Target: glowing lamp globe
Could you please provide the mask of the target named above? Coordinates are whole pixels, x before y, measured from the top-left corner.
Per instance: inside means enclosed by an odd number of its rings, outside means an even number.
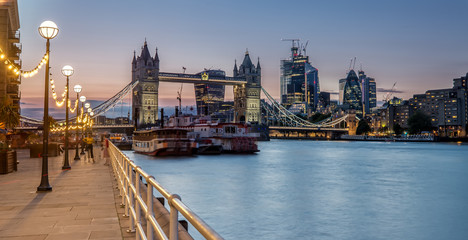
[[[84,107],[85,105],[85,108],[88,108],[89,110],[90,104],[91,103],[85,103]]]
[[[94,116],[94,112],[91,111],[90,114],[90,116]]]
[[[53,39],[58,34],[59,30],[57,26],[54,22],[50,21],[44,21],[40,26],[38,29],[40,34],[43,38],[49,39]]]
[[[91,107],[90,109],[89,107],[87,110],[88,113],[91,113],[92,111]]]
[[[81,101],[82,103],[86,101],[86,97],[84,96],[82,96],[78,99],[80,99],[80,103]]]
[[[74,90],[76,93],[80,93],[82,89],[81,85],[76,85],[74,86]]]
[[[68,77],[73,75],[74,71],[74,69],[69,65],[67,65],[62,68],[62,73],[63,75]]]

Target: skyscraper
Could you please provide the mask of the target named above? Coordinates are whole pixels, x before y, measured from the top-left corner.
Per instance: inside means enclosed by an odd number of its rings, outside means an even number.
[[[314,68],[309,62],[309,57],[302,55],[302,53],[294,43],[291,49],[291,59],[281,60],[281,75],[280,80],[281,98],[281,102],[285,107],[290,108],[294,105],[302,105],[301,107],[305,112],[306,106],[314,111],[317,107],[319,102],[320,87],[319,86],[318,69]]]
[[[210,115],[216,112],[219,112],[221,106],[224,101],[225,91],[225,86],[218,84],[194,84],[195,93],[197,109],[197,115]],[[223,77],[226,75],[224,71],[220,70],[207,70],[196,74],[199,75],[205,73],[211,76]]]
[[[353,109],[357,111],[358,112],[362,112],[362,95],[360,83],[355,71],[354,70],[350,70],[347,76],[345,84],[343,91],[343,105],[347,105],[349,109]]]
[[[376,83],[374,78],[367,77],[363,70],[361,70],[357,73],[359,73],[359,80],[361,84],[362,96],[362,102],[364,106],[363,110],[364,110],[365,113],[369,113],[371,109],[377,106],[376,91]]]
[[[344,88],[346,84],[346,78],[342,79],[340,79],[339,82],[339,95],[338,104],[342,105],[343,104]]]

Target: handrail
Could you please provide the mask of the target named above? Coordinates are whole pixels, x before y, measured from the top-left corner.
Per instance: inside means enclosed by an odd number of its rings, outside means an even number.
[[[150,175],[132,161],[111,142],[109,140],[109,151],[111,158],[112,167],[119,187],[121,199],[121,206],[125,208],[125,216],[129,216],[130,226],[127,232],[136,232],[136,239],[153,240],[153,239],[178,240],[178,225],[179,227],[178,216],[179,212],[186,218],[199,233],[207,239],[219,240],[223,238],[188,207],[181,201],[180,196],[176,194],[172,194],[167,190]],[[170,207],[169,236],[167,236],[157,221],[153,208],[153,188],[157,190],[167,201]],[[141,178],[144,178],[147,184],[147,198],[145,202],[142,196],[141,187],[142,182]],[[143,227],[142,222],[142,212],[147,223],[146,232]]]

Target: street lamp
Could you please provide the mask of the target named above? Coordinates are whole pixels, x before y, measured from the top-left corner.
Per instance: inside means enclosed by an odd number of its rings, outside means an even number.
[[[84,106],[84,102],[86,101],[86,97],[84,96],[80,96],[80,99],[79,97],[81,104],[82,102],[82,109]],[[84,155],[85,154],[84,149],[84,144],[82,144],[80,155]],[[83,139],[84,135],[84,129],[82,129],[81,134],[81,139]],[[84,128],[84,124],[82,124],[82,128]],[[82,120],[82,122],[84,118],[83,116]],[[83,140],[79,141],[82,142],[82,141]]]
[[[65,147],[64,164],[62,168],[63,169],[71,169],[69,162],[69,112],[69,77],[73,75],[74,71],[74,70],[71,66],[67,65],[62,68],[62,74],[67,77],[66,88],[66,104],[65,102],[66,107],[66,111],[65,132]]]
[[[38,30],[41,36],[46,39],[46,54],[47,58],[45,74],[44,104],[43,130],[43,141],[42,164],[42,173],[41,182],[39,186],[37,187],[37,191],[51,191],[52,189],[49,183],[48,172],[48,150],[49,120],[49,113],[48,109],[49,105],[48,101],[49,95],[49,69],[50,55],[49,57],[50,49],[50,40],[57,36],[59,30],[57,26],[54,22],[50,21],[45,21],[39,26]]]
[[[78,139],[79,130],[78,126],[79,110],[79,104],[77,104],[75,109],[76,109],[77,114],[76,115],[76,139],[75,137],[76,144],[76,148],[74,160],[80,160],[79,151],[78,153],[79,148]],[[79,97],[79,93],[81,92],[82,88],[80,85],[75,85],[74,88],[75,93],[76,91],[77,96],[76,101],[78,101]]]
[[[86,102],[84,105],[84,106],[87,110],[86,115],[87,113],[88,118],[86,119],[89,119],[90,107],[90,103]],[[85,136],[87,139],[88,135],[88,129],[85,129]],[[87,124],[83,125],[86,126],[86,125]]]

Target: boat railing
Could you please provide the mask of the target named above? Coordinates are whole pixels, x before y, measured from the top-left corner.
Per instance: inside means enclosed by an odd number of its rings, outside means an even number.
[[[207,239],[224,239],[188,207],[182,202],[180,196],[176,194],[172,194],[157,182],[154,177],[145,172],[140,166],[138,166],[131,160],[112,143],[109,141],[109,149],[113,170],[118,183],[121,199],[121,206],[125,206],[125,216],[128,216],[130,221],[128,232],[136,232],[136,239],[164,239],[175,240],[179,239],[178,232],[179,223],[178,218],[179,213],[183,215],[199,233]],[[169,219],[169,237],[163,230],[161,225],[157,222],[155,213],[153,210],[153,205],[154,199],[153,194],[154,188],[165,198],[169,205]],[[147,184],[146,203],[142,194],[145,192],[141,190],[142,180],[143,178]],[[142,220],[146,219],[146,232],[143,226]]]

